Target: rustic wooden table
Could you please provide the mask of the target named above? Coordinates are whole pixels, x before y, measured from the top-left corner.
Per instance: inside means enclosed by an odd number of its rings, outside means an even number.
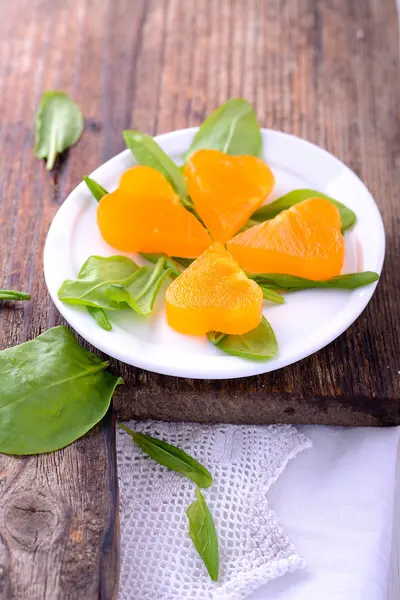
[[[207,113],[229,97],[242,96],[253,102],[262,125],[296,134],[327,148],[357,172],[375,196],[384,218],[387,236],[387,255],[382,283],[366,311],[344,335],[314,356],[280,372],[233,382],[197,382],[158,376],[112,363],[127,383],[114,398],[120,417],[130,416],[249,422],[320,422],[342,424],[386,425],[400,422],[400,376],[398,311],[400,304],[399,168],[400,142],[397,18],[395,0],[124,0],[3,0],[0,6],[0,287],[26,289],[32,292],[33,301],[22,306],[3,306],[0,311],[0,348],[22,343],[61,321],[46,292],[42,268],[42,250],[50,222],[63,200],[83,176],[124,148],[121,131],[131,126],[153,134],[199,124]],[[107,599],[116,598],[118,574],[118,510],[113,418],[110,413],[97,431],[64,450],[47,456],[20,458],[0,456],[0,598],[9,600]],[[50,175],[32,154],[34,113],[43,90],[63,89],[77,99],[86,117],[85,132],[79,144],[68,153]]]

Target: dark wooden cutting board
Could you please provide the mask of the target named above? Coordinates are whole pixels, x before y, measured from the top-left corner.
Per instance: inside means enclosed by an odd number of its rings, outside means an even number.
[[[394,0],[101,0],[16,0],[0,4],[0,287],[27,289],[33,294],[31,303],[0,308],[0,348],[20,343],[62,322],[47,293],[42,272],[42,251],[49,225],[60,204],[85,175],[123,149],[122,129],[132,127],[154,134],[199,124],[206,114],[229,97],[243,96],[254,104],[262,125],[299,135],[329,150],[352,168],[370,188],[384,217],[388,250],[381,283],[366,311],[340,338],[308,359],[274,373],[252,378],[218,382],[175,379],[145,372],[112,362],[112,369],[123,376],[126,383],[115,396],[115,409],[122,418],[129,417],[258,423],[281,422],[356,425],[391,425],[400,423],[400,362],[399,339],[400,278],[400,143],[397,12]],[[0,599],[36,600],[113,598],[117,597],[118,519],[113,422],[110,414],[96,432],[53,455],[28,458],[0,457]],[[32,154],[34,113],[43,89],[62,89],[77,98],[86,118],[85,135],[49,175]]]

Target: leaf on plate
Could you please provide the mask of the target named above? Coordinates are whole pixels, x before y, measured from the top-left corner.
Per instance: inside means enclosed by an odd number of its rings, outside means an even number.
[[[338,208],[341,218],[342,232],[352,227],[356,221],[356,216],[354,212],[341,203],[322,193],[311,189],[297,189],[286,194],[273,202],[258,209],[251,217],[251,223],[256,224],[273,218],[283,211],[305,200],[312,198],[322,198],[328,200]]]
[[[228,354],[255,361],[267,360],[272,358],[277,354],[278,348],[278,344],[273,329],[264,316],[262,320],[256,328],[242,335],[234,335],[216,334],[211,331],[207,338],[214,343],[219,349]]]
[[[71,304],[75,304],[95,307],[110,310],[118,310],[126,307],[121,305],[117,302],[112,301],[105,293],[110,284],[128,285],[133,280],[135,275],[139,268],[131,259],[123,256],[113,256],[109,257],[91,256],[86,261],[82,267],[78,275],[78,279],[64,281],[58,293],[58,298],[64,302]]]
[[[15,301],[25,301],[30,300],[31,296],[31,295],[25,292],[22,292],[14,290],[0,290],[0,300]]]
[[[204,563],[212,580],[218,582],[219,570],[219,556],[218,539],[213,518],[202,493],[199,488],[196,488],[196,499],[188,508],[186,512],[189,522],[189,535],[196,549]]]
[[[228,334],[227,334],[220,332],[215,331],[211,331],[207,333],[208,340],[215,345],[216,345],[220,344],[222,340],[226,338]]]
[[[107,190],[94,180],[92,178],[88,177],[84,177],[83,180],[86,184],[93,196],[97,201],[100,201],[100,199],[109,193]]]
[[[259,157],[262,156],[262,137],[259,125],[253,108],[250,103],[243,99],[238,98],[227,101],[217,109],[203,122],[193,140],[188,151],[185,155],[185,161],[189,158],[191,154],[201,149],[216,149],[230,155],[251,155]]]
[[[181,265],[186,268],[191,264],[197,259],[187,258],[177,257],[173,257],[173,260],[177,263]]]
[[[307,289],[325,288],[338,289],[345,289],[352,290],[375,282],[380,278],[377,273],[369,271],[336,276],[327,280],[310,280],[305,278],[284,274],[257,274],[247,273],[248,277],[254,280],[261,286],[266,286],[271,289],[289,292],[290,291],[297,291]]]
[[[113,284],[108,286],[106,292],[108,298],[112,301],[123,304],[123,306],[129,305],[134,311],[143,316],[149,315],[152,311],[155,300],[158,293],[163,282],[171,273],[170,269],[165,269],[165,258],[161,257],[154,267],[146,266],[139,268],[128,285],[117,285]]]
[[[57,450],[68,445],[82,436],[101,420],[107,411],[116,386],[124,381],[106,370],[108,363],[81,347],[71,332],[64,325],[50,329],[32,341],[0,351],[0,452],[19,455],[36,454]]]
[[[152,137],[135,130],[124,130],[123,135],[126,145],[131,151],[138,164],[149,166],[161,172],[181,199],[186,199],[188,195],[185,178],[179,168],[175,163],[162,149]]]
[[[35,156],[40,159],[47,158],[46,168],[49,170],[53,169],[57,155],[75,144],[79,139],[83,131],[84,123],[83,117],[80,109],[77,103],[70,98],[66,93],[58,91],[48,91],[43,94],[39,106],[36,116]]]
[[[264,299],[273,303],[282,304],[285,302],[283,296],[274,290],[267,287],[268,286],[260,285],[261,291],[262,289]]]
[[[154,264],[156,264],[160,258],[165,258],[165,268],[171,269],[171,276],[174,278],[180,277],[181,271],[176,261],[161,253],[140,253],[145,259]]]
[[[112,327],[110,322],[105,312],[102,308],[99,308],[91,306],[87,306],[87,309],[90,314],[100,327],[105,330],[108,331],[112,330]]]
[[[161,440],[142,433],[137,433],[121,423],[120,427],[131,436],[134,442],[149,456],[158,463],[172,470],[182,474],[197,484],[200,488],[209,488],[212,484],[212,477],[208,470],[196,460],[181,449]]]

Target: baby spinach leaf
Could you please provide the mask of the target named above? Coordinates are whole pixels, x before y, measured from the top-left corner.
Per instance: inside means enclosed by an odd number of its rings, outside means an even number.
[[[219,556],[218,539],[214,522],[212,515],[202,494],[199,488],[196,488],[196,499],[188,508],[186,512],[189,522],[189,535],[193,542],[195,547],[204,563],[212,580],[218,582],[219,568]]]
[[[337,276],[327,280],[310,280],[305,278],[284,274],[255,274],[247,273],[248,277],[254,280],[261,286],[266,286],[271,289],[283,291],[295,291],[307,289],[324,288],[343,289],[347,289],[351,290],[373,283],[379,279],[378,273],[368,271],[355,273]]]
[[[181,265],[186,268],[191,264],[197,259],[177,257],[173,257],[173,260],[177,263]]]
[[[154,264],[161,258],[164,257],[165,259],[165,267],[171,270],[171,277],[176,278],[180,276],[181,272],[177,263],[171,258],[165,255],[158,253],[151,253],[153,254],[145,253],[140,253],[145,259]]]
[[[0,290],[0,300],[15,301],[25,301],[30,300],[31,296],[31,295],[25,292],[22,292],[14,290]]]
[[[181,199],[187,199],[187,191],[185,178],[179,168],[171,158],[166,154],[152,137],[135,130],[124,130],[123,135],[126,145],[131,151],[139,165],[145,165],[153,168],[161,172]]]
[[[110,322],[105,312],[102,308],[99,308],[91,306],[87,306],[86,308],[90,314],[94,319],[100,327],[107,331],[113,330]]]
[[[94,180],[88,177],[84,177],[83,179],[94,197],[97,201],[100,201],[100,199],[109,193],[107,190]]]
[[[124,306],[129,305],[134,311],[143,316],[147,316],[151,313],[157,295],[163,282],[171,273],[170,269],[165,269],[165,260],[162,256],[154,267],[145,266],[140,268],[127,286],[111,284],[106,291],[107,297],[112,301],[120,303]]]
[[[134,431],[121,423],[119,427],[129,434],[137,445],[149,456],[158,463],[172,470],[180,473],[196,483],[200,488],[209,488],[212,484],[212,477],[208,470],[196,460],[179,448],[169,444],[162,440],[143,434]]]
[[[225,334],[221,332],[213,331],[211,331],[207,333],[208,340],[215,345],[218,345],[222,340],[226,338],[228,334]]]
[[[79,139],[83,131],[84,123],[83,117],[79,107],[66,93],[58,91],[48,91],[43,94],[39,106],[36,116],[35,156],[40,159],[47,158],[46,168],[49,170],[53,169],[57,155],[75,144]]]
[[[33,340],[0,352],[0,453],[21,455],[48,452],[63,448],[82,436],[101,420],[107,411],[116,386],[124,382],[106,370],[109,364],[81,347],[71,332],[64,325],[47,331]]]
[[[283,304],[285,301],[282,295],[266,286],[260,285],[260,287],[263,293],[264,299],[271,302],[279,304]]]
[[[354,212],[341,203],[322,193],[311,189],[298,189],[288,193],[271,203],[258,209],[251,217],[251,221],[259,223],[273,218],[283,211],[301,202],[310,198],[322,198],[328,200],[338,208],[340,214],[343,232],[354,225],[356,221],[356,216]]]
[[[253,155],[258,157],[262,156],[262,137],[259,125],[253,108],[250,103],[243,99],[238,98],[227,101],[217,109],[203,122],[194,138],[188,151],[184,157],[186,161],[192,154],[201,149],[216,149],[230,155]]]
[[[260,324],[253,330],[242,335],[229,335],[215,334],[215,341],[211,340],[219,349],[228,354],[252,360],[258,361],[272,358],[277,354],[278,348],[278,344],[273,329],[264,316]]]
[[[113,256],[109,257],[91,256],[85,262],[80,271],[76,280],[65,280],[58,293],[59,299],[66,303],[83,305],[112,310],[117,310],[123,308],[120,304],[109,299],[106,294],[106,290],[110,284],[128,285],[133,279],[139,267],[129,258],[122,256]]]

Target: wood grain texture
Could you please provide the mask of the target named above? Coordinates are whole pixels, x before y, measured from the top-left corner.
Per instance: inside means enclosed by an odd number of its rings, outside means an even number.
[[[383,214],[387,236],[387,253],[383,277],[371,304],[353,326],[335,342],[308,359],[274,374],[234,381],[218,382],[183,380],[156,375],[113,363],[113,369],[124,377],[127,384],[116,393],[115,406],[120,416],[243,422],[292,422],[361,425],[388,425],[400,422],[400,377],[398,308],[400,304],[400,243],[399,190],[400,143],[397,16],[395,0],[21,0],[0,4],[0,287],[30,290],[32,302],[0,307],[0,348],[20,343],[62,322],[47,293],[42,270],[42,251],[49,225],[59,206],[83,176],[123,149],[122,129],[132,127],[154,134],[201,123],[205,115],[229,97],[243,96],[254,104],[262,125],[295,134],[323,146],[347,163],[368,185]],[[37,458],[0,458],[0,599],[112,598],[116,592],[117,531],[116,490],[112,425],[108,419],[101,430],[61,452]],[[63,89],[80,103],[86,119],[82,140],[61,159],[51,175],[32,155],[34,113],[43,90]]]

